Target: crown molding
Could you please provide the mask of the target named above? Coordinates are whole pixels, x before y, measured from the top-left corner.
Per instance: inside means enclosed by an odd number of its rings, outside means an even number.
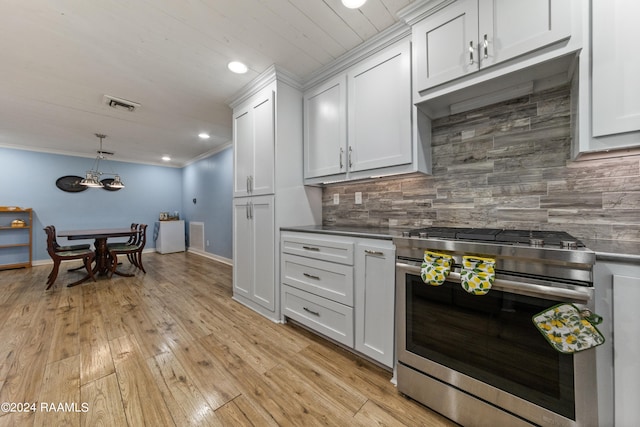
[[[424,1],[419,1],[411,4],[398,12],[398,16],[406,23],[411,26],[455,2],[457,0],[426,0]]]
[[[368,40],[357,46],[315,72],[304,82],[303,87],[305,91],[327,79],[346,70],[360,61],[369,57],[390,46],[406,37],[411,35],[411,28],[403,22],[397,22],[397,23]]]
[[[242,104],[252,96],[269,85],[275,82],[280,82],[288,85],[298,90],[302,91],[302,86],[298,77],[284,69],[274,64],[269,67],[262,73],[227,100],[227,104],[233,109]]]

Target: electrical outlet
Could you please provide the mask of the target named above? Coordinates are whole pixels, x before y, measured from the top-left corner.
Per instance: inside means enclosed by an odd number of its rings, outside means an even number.
[[[362,193],[360,192],[355,192],[355,204],[362,204]]]
[[[208,248],[209,244],[209,240],[206,240],[206,245]]]
[[[333,203],[334,205],[338,205],[339,203],[339,194],[337,193],[333,195]]]

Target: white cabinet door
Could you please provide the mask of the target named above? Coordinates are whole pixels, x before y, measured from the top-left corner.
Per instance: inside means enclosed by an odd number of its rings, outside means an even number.
[[[275,166],[275,143],[274,92],[269,88],[260,93],[252,107],[254,118],[253,122],[254,158],[254,165],[253,172],[250,182],[252,195],[274,194]]]
[[[240,198],[234,199],[234,234],[233,256],[234,262],[233,277],[233,287],[234,295],[239,295],[261,305],[271,311],[275,310],[275,298],[276,294],[275,277],[275,228],[273,196],[258,196],[260,197]]]
[[[614,275],[613,280],[613,319],[614,355],[614,385],[615,407],[615,419],[616,425],[623,426],[637,425],[640,418],[640,407],[638,403],[640,396],[640,351],[637,328],[640,323],[640,312],[637,307],[640,300],[640,278]]]
[[[347,80],[348,94],[348,149],[347,162],[349,171],[359,171],[411,163],[412,159],[411,116],[411,61],[410,41],[405,41],[358,65],[349,71]]]
[[[571,33],[571,2],[567,0],[534,1],[528,0],[479,0],[479,25],[478,42],[480,66],[484,67],[504,61],[535,50],[569,37]]]
[[[237,109],[233,116],[234,148],[234,197],[240,197],[250,195],[272,194],[274,189],[275,140],[274,125],[274,91],[269,87],[257,94],[245,104],[244,108]]]
[[[463,76],[481,69],[528,53],[570,37],[571,33],[571,2],[566,0],[533,1],[529,0],[461,0],[449,5],[413,26],[414,58],[416,62],[415,84],[417,90],[421,91]]]
[[[619,134],[626,132],[640,131],[640,60],[637,50],[637,46],[640,39],[640,26],[637,21],[640,16],[640,3],[636,0],[619,0],[611,2],[602,0],[594,0],[592,4],[592,18],[593,22],[592,35],[592,116],[593,136],[599,136]]]
[[[249,198],[234,199],[233,204],[233,258],[234,262],[233,275],[233,289],[234,295],[240,295],[246,298],[250,298],[252,294],[253,270],[253,231],[252,222],[249,217],[250,211],[250,205]]]
[[[250,109],[245,109],[233,115],[234,153],[234,196],[245,196],[249,194],[249,177],[253,172],[253,118]]]
[[[395,275],[395,248],[391,242],[382,241],[373,243],[358,243],[356,252],[355,313],[355,349],[388,367],[393,367],[394,361],[394,331]]]
[[[346,75],[341,75],[304,94],[304,174],[305,178],[319,177],[338,174],[346,172],[346,142],[347,138],[346,91]]]
[[[253,301],[272,311],[275,310],[276,287],[275,280],[275,235],[274,196],[261,196],[252,198],[250,215],[253,229],[253,265],[246,268],[253,268],[253,292],[252,297]]]
[[[413,26],[414,59],[416,63],[416,72],[414,78],[416,89],[423,90],[446,82],[478,70],[479,66],[476,48],[478,33],[478,17],[477,0],[464,0],[456,2]]]

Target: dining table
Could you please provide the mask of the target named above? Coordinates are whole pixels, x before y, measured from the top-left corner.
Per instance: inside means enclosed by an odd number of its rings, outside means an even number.
[[[93,239],[95,248],[96,258],[95,256],[96,264],[93,270],[94,274],[104,275],[108,272],[111,266],[108,254],[107,241],[109,238],[124,237],[129,237],[133,235],[137,232],[135,228],[127,227],[121,228],[110,228],[88,229],[69,230],[57,232],[59,237],[65,237],[69,240],[76,240]]]

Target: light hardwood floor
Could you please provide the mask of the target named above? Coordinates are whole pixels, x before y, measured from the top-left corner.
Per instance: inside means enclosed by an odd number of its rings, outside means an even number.
[[[39,266],[28,269],[0,271],[0,404],[0,426],[177,426],[204,425],[249,426],[377,425],[400,426],[451,426],[455,424],[400,394],[390,382],[390,373],[296,326],[277,324],[265,319],[231,299],[232,268],[197,255],[185,253],[162,255],[152,253],[143,255],[147,275],[137,272],[135,277],[101,278],[73,288],[65,287],[82,272],[66,272],[67,268],[76,264],[63,264],[54,289],[44,290],[50,266]],[[25,412],[7,412],[5,402],[12,403]],[[36,404],[25,409],[23,404]]]

